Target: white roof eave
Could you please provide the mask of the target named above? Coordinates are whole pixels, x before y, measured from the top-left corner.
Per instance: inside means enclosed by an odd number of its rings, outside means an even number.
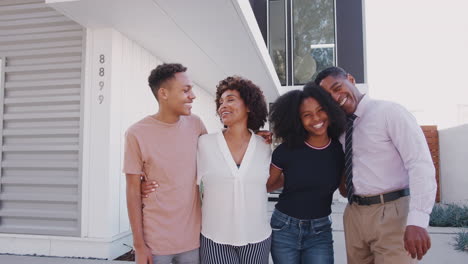
[[[155,56],[166,62],[179,62],[188,67],[190,75],[194,82],[213,95],[218,81],[230,75],[239,75],[249,79],[261,87],[268,101],[272,102],[278,97],[281,86],[275,71],[248,0],[208,0],[198,1],[176,0],[136,0],[132,1],[124,0],[46,0],[47,4],[85,27],[90,28],[110,27],[120,32],[146,49]]]

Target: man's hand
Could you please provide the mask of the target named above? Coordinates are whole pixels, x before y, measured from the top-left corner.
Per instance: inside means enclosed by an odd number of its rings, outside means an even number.
[[[264,138],[265,143],[270,144],[272,143],[272,133],[269,131],[265,130],[261,130],[257,132],[256,133],[256,134]]]
[[[412,258],[416,258],[416,256],[419,261],[424,256],[431,247],[431,243],[430,238],[426,229],[424,228],[412,225],[408,225],[405,230],[404,239],[405,248]]]
[[[153,259],[151,250],[145,245],[143,245],[141,246],[135,247],[135,264],[153,264]]]
[[[145,198],[149,197],[149,194],[157,190],[155,189],[160,186],[154,181],[142,181],[141,186],[141,196]]]

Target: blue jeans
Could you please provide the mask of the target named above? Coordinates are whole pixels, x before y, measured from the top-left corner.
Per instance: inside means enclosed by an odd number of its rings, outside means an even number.
[[[275,209],[271,219],[271,226],[273,231],[272,236],[272,245],[271,252],[274,264],[293,264],[297,263],[308,264],[333,264],[334,260],[333,241],[332,236],[331,219],[329,216],[321,218],[309,220],[302,220],[291,217]]]

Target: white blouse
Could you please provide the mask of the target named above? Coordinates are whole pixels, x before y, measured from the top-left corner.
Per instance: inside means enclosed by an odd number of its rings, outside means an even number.
[[[271,234],[267,210],[267,196],[266,183],[269,176],[269,168],[271,160],[271,147],[264,142],[263,138],[252,133],[247,149],[239,168],[237,166],[231,154],[226,141],[222,132],[211,134],[207,134],[200,137],[198,143],[197,166],[197,183],[203,182],[202,223],[201,234],[217,243],[238,246],[260,242],[268,238]]]

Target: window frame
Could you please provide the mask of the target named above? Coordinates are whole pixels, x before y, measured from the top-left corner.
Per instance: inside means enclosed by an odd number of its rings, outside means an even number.
[[[284,0],[289,2],[289,8],[290,16],[286,18],[290,24],[290,32],[285,37],[290,40],[291,46],[290,44],[291,49],[287,50],[287,52],[291,59],[290,62],[290,82],[286,84],[290,86],[302,86],[306,83],[295,83],[295,78],[294,73],[295,75],[294,62],[294,49],[295,45],[294,40],[295,33],[294,28],[294,0]],[[333,44],[328,43],[324,44],[310,45],[313,46],[330,45],[334,45],[333,50],[333,61],[334,65],[337,65],[337,56],[335,55],[337,52],[337,34],[336,11],[336,0],[333,0],[333,17],[334,29],[333,27],[334,35],[334,39],[335,43]]]
[[[364,34],[364,8],[362,0],[355,1],[343,0],[333,0],[334,4],[334,29],[335,35],[334,52],[334,56],[333,60],[335,65],[343,68],[353,75],[358,83],[366,83],[365,71]],[[286,70],[286,86],[299,86],[304,84],[294,84],[294,63],[292,54],[295,52],[290,48],[294,45],[293,10],[293,0],[284,0],[286,17],[285,34],[285,40],[286,56],[285,64]],[[265,43],[270,53],[270,49],[269,45],[270,41],[269,0],[264,1],[260,3],[266,5],[266,8],[259,8],[257,3],[251,0],[252,7],[256,18],[264,38]],[[331,45],[329,44],[319,44],[322,45]]]

